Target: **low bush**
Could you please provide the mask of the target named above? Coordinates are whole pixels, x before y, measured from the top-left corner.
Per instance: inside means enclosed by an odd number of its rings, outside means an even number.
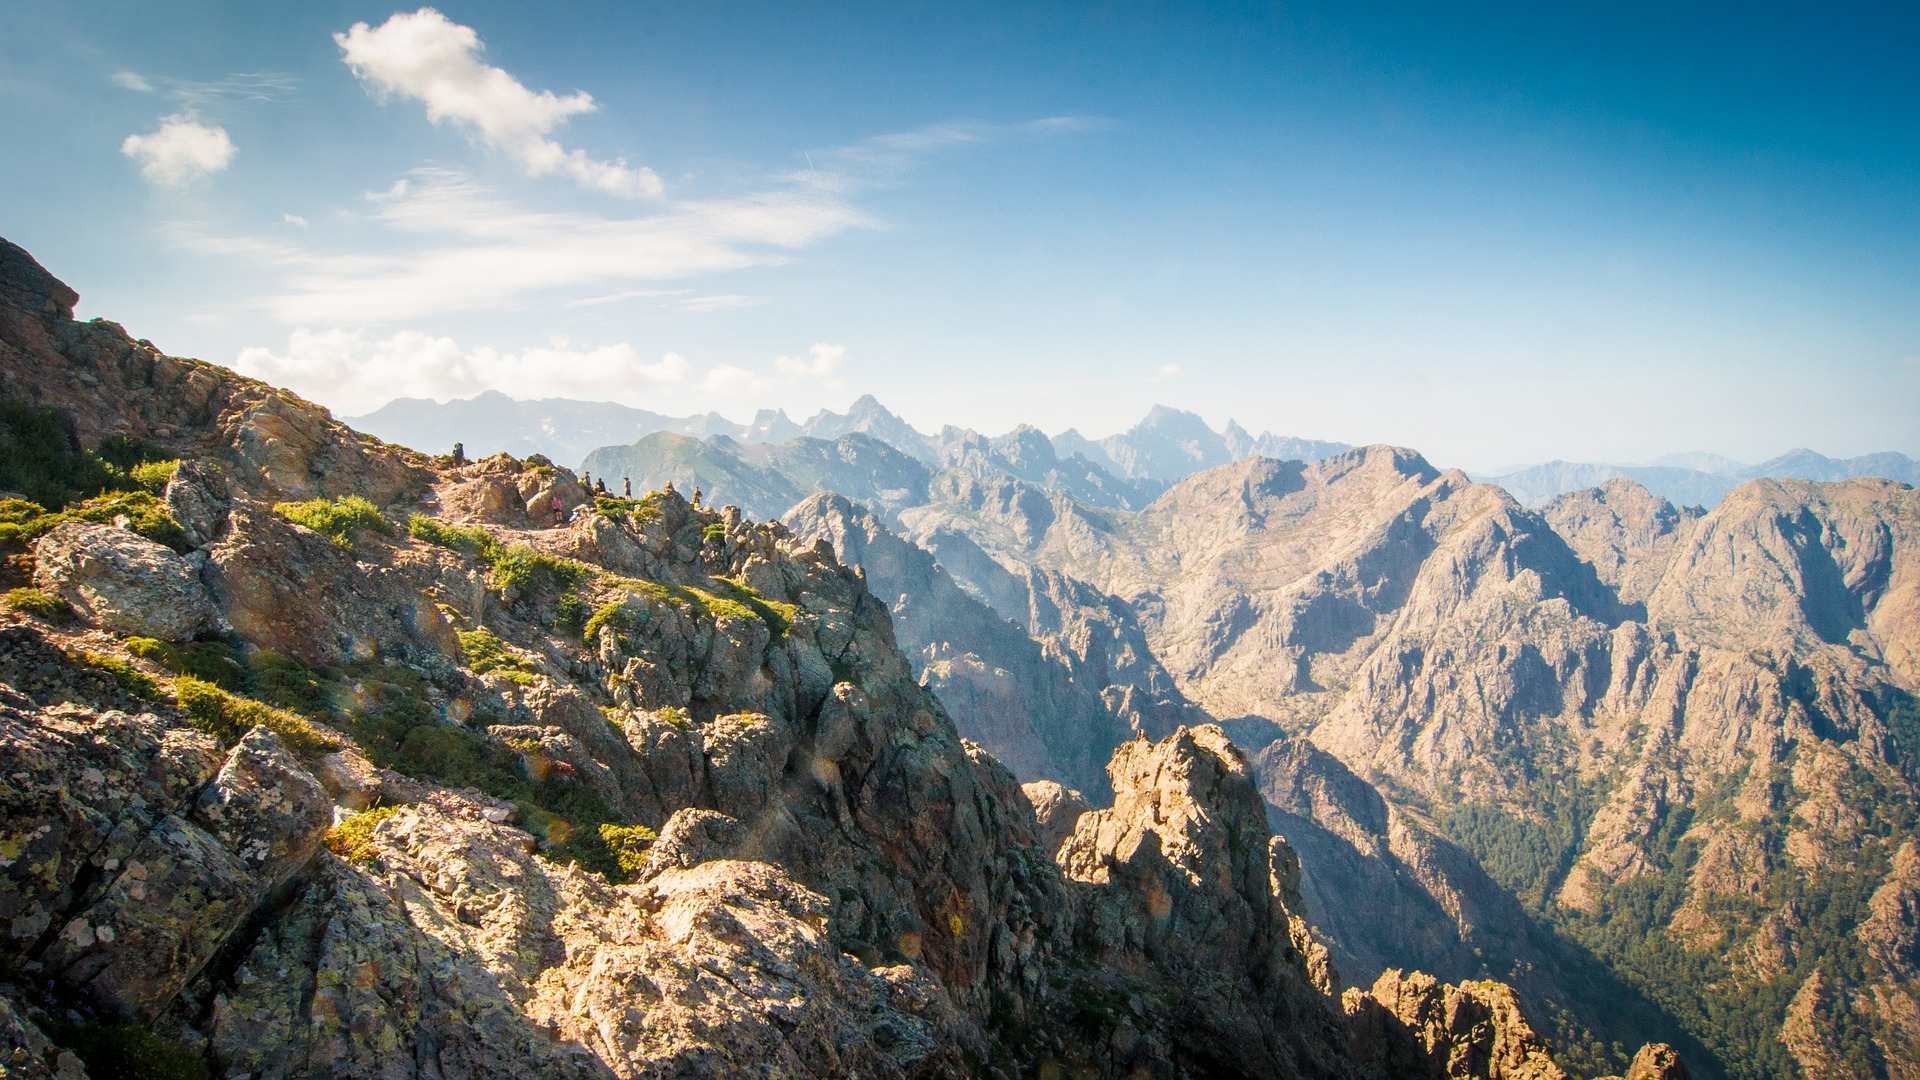
[[[176,674],[193,676],[235,693],[244,693],[251,689],[252,682],[251,673],[238,646],[227,640],[175,643],[139,636],[127,638],[125,645],[133,655],[150,661]]]
[[[548,588],[568,590],[586,578],[588,571],[584,564],[543,552],[524,544],[516,544],[501,552],[492,562],[491,584],[510,602],[527,599]]]
[[[338,740],[303,717],[229,692],[210,682],[190,675],[180,675],[175,682],[175,702],[193,725],[213,737],[224,747],[234,746],[253,726],[262,725],[271,730],[290,751],[303,758],[311,759],[339,748]]]
[[[483,627],[457,633],[468,666],[475,674],[500,673],[515,682],[524,685],[531,684],[540,671],[535,665],[511,652],[500,638]]]
[[[330,500],[318,499],[301,502],[283,502],[275,505],[274,510],[290,520],[325,536],[337,545],[352,551],[356,532],[362,531],[389,534],[392,528],[375,505],[363,497],[354,495]]]
[[[372,833],[379,824],[397,812],[397,807],[387,806],[367,809],[352,815],[331,828],[325,835],[325,844],[332,853],[357,865],[366,865],[373,862]]]
[[[70,608],[64,601],[37,588],[25,587],[8,590],[0,600],[7,608],[38,619],[50,621],[62,618],[70,613]]]
[[[162,489],[175,464],[157,446],[123,435],[111,436],[92,452],[81,447],[66,417],[58,411],[13,399],[0,401],[0,490],[20,492],[43,512],[56,513],[80,499],[114,492],[150,489],[156,477]]]
[[[52,512],[35,502],[16,499],[0,499],[0,546],[24,546],[65,522],[74,520],[107,525],[123,515],[133,532],[183,553],[190,549],[183,531],[166,510],[164,503],[151,492],[136,490],[105,493]]]
[[[164,696],[155,680],[120,657],[83,650],[71,655],[78,662],[106,673],[123,691],[136,697],[151,701],[161,701]]]
[[[409,517],[407,534],[412,538],[460,552],[489,564],[505,549],[485,530],[478,527],[462,527],[445,525],[428,515],[415,513]]]
[[[656,837],[655,830],[643,825],[625,826],[610,823],[600,825],[598,831],[624,876],[630,877],[644,866],[647,851]]]

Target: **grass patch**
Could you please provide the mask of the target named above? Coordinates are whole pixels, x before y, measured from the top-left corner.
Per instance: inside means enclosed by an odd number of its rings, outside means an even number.
[[[211,682],[189,675],[180,675],[175,682],[175,702],[194,726],[216,739],[224,747],[232,747],[255,725],[265,726],[273,732],[288,749],[303,759],[310,759],[339,748],[339,741],[303,717],[230,692]]]
[[[629,634],[637,628],[637,623],[625,608],[625,600],[606,603],[595,610],[584,625],[583,636],[590,645],[597,642],[603,629],[612,628],[617,636]]]
[[[318,499],[301,502],[284,502],[275,504],[275,511],[293,522],[323,535],[342,548],[353,551],[355,534],[361,531],[390,534],[392,528],[375,505],[363,497],[354,495],[330,500]]]
[[[154,702],[164,701],[165,697],[158,684],[152,677],[134,667],[128,661],[116,656],[83,650],[68,655],[77,662],[105,673],[111,677],[121,690],[135,697]]]
[[[457,633],[468,667],[476,674],[499,673],[520,685],[528,685],[534,682],[539,670],[535,665],[510,651],[502,640],[485,628]]]
[[[588,576],[587,566],[572,560],[551,555],[524,544],[515,544],[501,552],[492,562],[491,584],[510,602],[528,599],[549,588],[570,590]]]
[[[138,462],[127,470],[128,477],[142,489],[156,495],[164,493],[167,485],[177,471],[179,464],[177,459]]]
[[[727,530],[725,524],[720,522],[713,522],[705,526],[703,530],[703,539],[708,542],[722,542],[726,539]]]
[[[69,604],[36,588],[24,587],[8,590],[0,600],[8,609],[46,621],[54,621],[62,618],[70,613]]]
[[[365,866],[373,862],[372,833],[379,824],[395,814],[399,807],[387,806],[368,809],[354,814],[329,829],[325,836],[325,845],[334,854],[356,865]]]
[[[715,591],[736,603],[746,607],[766,623],[775,642],[783,641],[798,613],[798,607],[789,603],[769,600],[745,585],[726,578],[714,578]]]
[[[784,639],[798,613],[796,605],[768,600],[750,588],[725,578],[713,578],[711,590],[634,578],[615,577],[608,580],[609,585],[650,602],[676,606],[695,618],[760,619],[767,627],[776,644]],[[617,601],[598,608],[586,623],[585,636],[589,642],[596,639],[600,628],[611,625],[620,634],[631,633],[638,625],[632,612]]]
[[[238,646],[227,640],[174,643],[138,636],[125,639],[126,647],[134,656],[148,660],[178,675],[188,675],[214,684],[222,689],[237,693],[246,693],[252,686],[251,673]]]
[[[484,529],[477,527],[462,527],[445,525],[428,515],[416,513],[409,517],[407,531],[411,538],[460,552],[490,565],[504,550],[503,546]]]

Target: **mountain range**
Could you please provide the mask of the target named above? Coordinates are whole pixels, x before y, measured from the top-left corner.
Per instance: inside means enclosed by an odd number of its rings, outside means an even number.
[[[700,440],[721,437],[744,445],[783,444],[802,437],[830,441],[847,434],[864,434],[928,465],[939,467],[956,447],[1031,442],[1037,430],[1026,426],[994,439],[950,425],[933,435],[921,433],[869,395],[857,399],[844,414],[823,410],[800,424],[778,410],[760,410],[751,423],[735,423],[716,413],[677,418],[613,403],[555,399],[520,401],[491,390],[473,398],[441,402],[400,398],[365,416],[346,418],[349,424],[386,440],[438,453],[461,441],[470,455],[539,453],[562,463],[584,462],[591,453],[663,433]],[[1070,429],[1050,438],[1053,458],[1136,508],[1187,475],[1252,456],[1312,462],[1352,449],[1347,443],[1265,434],[1253,437],[1232,420],[1219,432],[1194,413],[1156,405],[1138,424],[1124,432],[1093,441]],[[1756,465],[1699,452],[1671,454],[1642,465],[1556,461],[1477,474],[1473,478],[1502,486],[1524,505],[1539,508],[1558,496],[1625,476],[1677,505],[1712,507],[1747,479],[1770,478],[1830,481],[1873,476],[1920,484],[1920,462],[1891,451],[1838,460],[1801,447]],[[689,461],[696,450],[674,451]]]
[[[1761,463],[1751,465],[1708,454],[1675,454],[1646,465],[1623,465],[1554,461],[1475,477],[1502,486],[1525,505],[1539,507],[1564,494],[1600,485],[1614,478],[1627,478],[1675,504],[1710,508],[1747,480],[1766,478],[1834,481],[1865,477],[1881,477],[1911,484],[1920,483],[1920,462],[1894,451],[1836,460],[1801,447]]]

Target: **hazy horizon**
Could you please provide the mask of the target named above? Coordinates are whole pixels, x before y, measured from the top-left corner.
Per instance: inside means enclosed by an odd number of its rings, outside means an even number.
[[[1280,435],[1405,446],[1480,471],[1551,460],[1633,463],[1698,450],[1756,463],[1802,445],[1837,459],[1886,450],[1920,454],[1920,115],[1914,12],[1861,8],[1760,12],[1738,20],[1667,10],[1472,12],[1338,5],[1184,13],[989,4],[943,10],[722,4],[697,7],[317,4],[283,8],[83,2],[0,13],[0,191],[0,231],[81,292],[81,315],[110,317],[163,347],[282,383],[343,415],[364,415],[394,397],[464,398],[487,389],[745,419],[764,406],[802,417],[870,393],[918,429],[1125,431],[1157,403]]]

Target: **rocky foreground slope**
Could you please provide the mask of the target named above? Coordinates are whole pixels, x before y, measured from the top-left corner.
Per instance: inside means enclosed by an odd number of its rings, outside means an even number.
[[[295,397],[131,340],[113,323],[72,321],[73,292],[0,241],[0,384],[15,472],[50,491],[76,476],[103,478],[99,497],[1,503],[10,584],[0,641],[0,1063],[8,1076],[423,1076],[1563,1076],[1505,986],[1386,972],[1369,990],[1344,989],[1304,921],[1295,854],[1270,832],[1251,761],[1206,724],[1122,744],[1108,767],[1113,804],[1093,811],[1050,798],[1045,822],[1009,771],[959,734],[937,698],[914,680],[886,607],[828,546],[666,493],[596,503],[570,473],[540,461],[430,459],[361,437]],[[1650,1047],[1634,1075],[1681,1075],[1669,1051]],[[554,499],[573,521],[547,527]]]

